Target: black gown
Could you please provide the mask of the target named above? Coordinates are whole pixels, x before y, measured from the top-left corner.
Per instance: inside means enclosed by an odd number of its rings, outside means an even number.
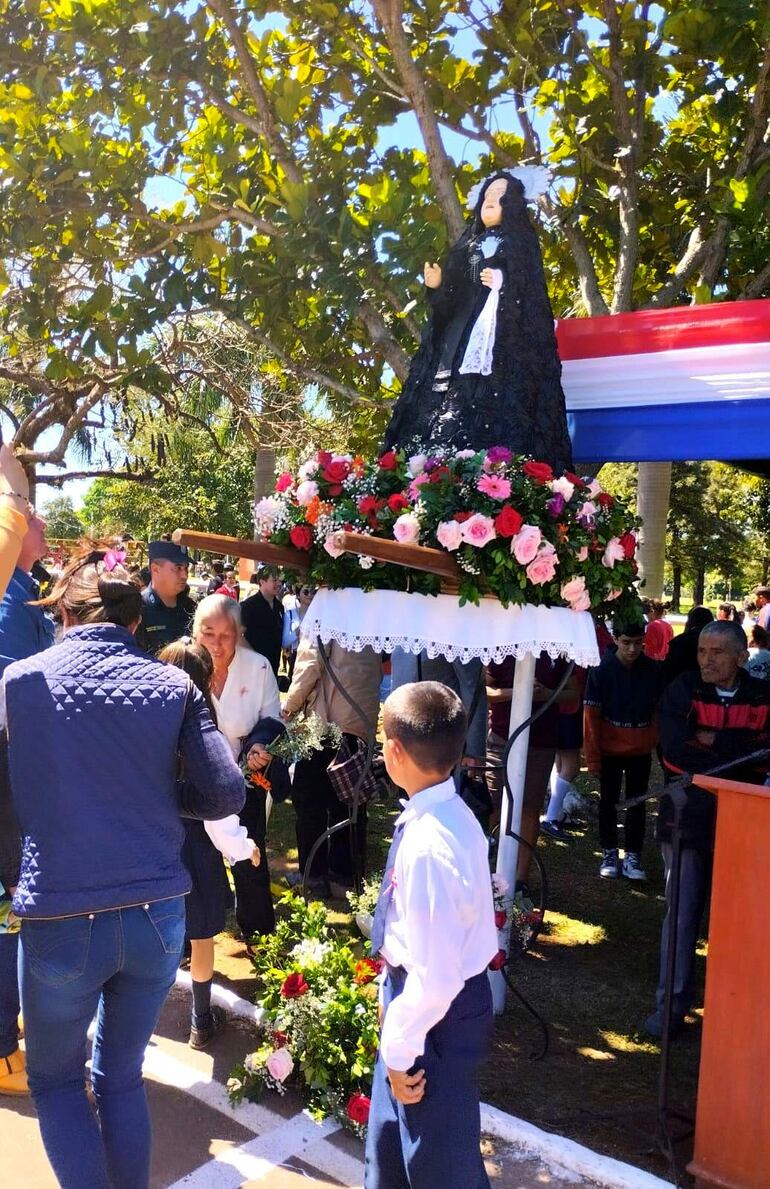
[[[573,466],[552,310],[547,293],[539,247],[534,230],[528,225],[521,234],[488,229],[475,236],[469,228],[449,254],[439,288],[427,290],[432,313],[385,435],[384,447],[478,449],[499,445],[551,464],[557,473]],[[473,327],[491,292],[478,278],[484,267],[501,270],[503,278],[498,304],[491,375],[459,372]]]

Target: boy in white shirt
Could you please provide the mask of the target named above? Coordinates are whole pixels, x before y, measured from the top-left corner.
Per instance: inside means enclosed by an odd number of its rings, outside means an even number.
[[[492,1004],[486,968],[498,949],[486,839],[474,816],[457,795],[451,774],[461,756],[468,722],[461,702],[454,692],[440,683],[426,681],[401,686],[385,701],[383,715],[385,763],[392,781],[407,792],[404,811],[397,820],[372,930],[372,950],[385,958],[380,1048],[374,1078],[366,1150],[365,1189],[486,1189],[489,1183],[480,1153],[480,1119],[476,1069],[486,1050],[492,1021]]]

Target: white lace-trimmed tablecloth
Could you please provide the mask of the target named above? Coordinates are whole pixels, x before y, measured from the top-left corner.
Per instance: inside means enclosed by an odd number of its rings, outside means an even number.
[[[575,612],[565,608],[550,608],[527,605],[505,608],[494,599],[482,599],[479,606],[467,604],[461,608],[457,596],[446,594],[435,596],[392,591],[363,591],[354,587],[336,590],[322,589],[315,595],[302,621],[302,634],[314,640],[319,637],[325,645],[333,639],[350,651],[360,651],[367,646],[388,654],[398,648],[416,655],[425,650],[429,657],[445,656],[449,661],[479,659],[484,663],[544,652],[553,658],[562,656],[584,667],[598,665],[600,659],[593,619],[589,612]]]

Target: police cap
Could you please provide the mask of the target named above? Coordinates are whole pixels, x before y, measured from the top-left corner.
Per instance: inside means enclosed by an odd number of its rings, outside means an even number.
[[[149,562],[164,560],[170,561],[177,565],[189,566],[191,564],[189,554],[186,548],[170,541],[159,540],[149,542],[148,549]]]

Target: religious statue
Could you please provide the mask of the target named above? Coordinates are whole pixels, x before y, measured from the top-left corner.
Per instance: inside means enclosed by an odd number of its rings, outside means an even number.
[[[497,172],[472,189],[467,202],[472,213],[465,232],[450,251],[444,267],[429,262],[425,264],[424,279],[431,308],[431,316],[386,432],[384,448],[445,446],[480,449],[501,445],[551,464],[558,473],[573,466],[554,326],[537,236],[528,216],[526,202],[544,191],[549,175],[543,167],[522,167]]]

